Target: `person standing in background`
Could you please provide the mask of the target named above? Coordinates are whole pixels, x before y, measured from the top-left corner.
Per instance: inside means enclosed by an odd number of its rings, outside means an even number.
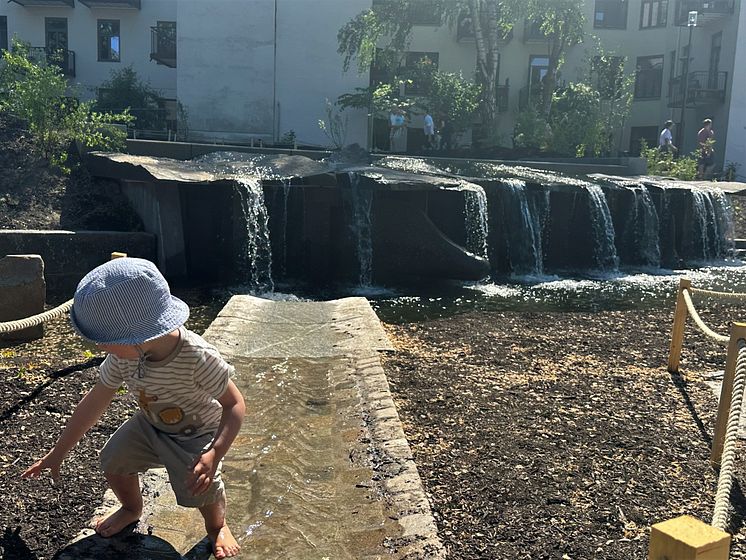
[[[659,136],[659,140],[658,147],[661,152],[669,152],[674,153],[678,151],[676,147],[673,143],[673,138],[672,134],[671,129],[674,124],[672,120],[667,120],[664,125],[664,127]]]
[[[704,180],[714,162],[714,132],[712,129],[712,119],[706,118],[703,122],[703,127],[699,130],[697,138],[699,149],[699,157],[697,167],[697,179]]]
[[[426,108],[424,117],[423,122],[423,130],[425,139],[424,146],[424,150],[431,150],[435,148],[435,132],[434,121],[429,109],[430,108]]]

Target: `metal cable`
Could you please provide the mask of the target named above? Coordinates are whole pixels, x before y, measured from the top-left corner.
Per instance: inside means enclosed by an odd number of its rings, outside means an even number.
[[[689,313],[692,317],[697,325],[706,335],[720,343],[729,343],[729,337],[717,333],[708,327],[701,318],[695,308],[688,288],[681,290]]]
[[[746,293],[721,292],[710,290],[701,289],[690,287],[689,289],[692,293],[699,294],[721,299],[742,300],[746,300]]]
[[[712,522],[712,526],[724,531],[728,523],[731,490],[736,456],[736,445],[743,402],[744,388],[746,384],[746,341],[741,338],[738,342],[738,354],[734,379],[732,395],[725,433],[721,463]]]
[[[61,316],[69,312],[73,305],[73,298],[66,302],[48,311],[23,319],[6,322],[0,322],[0,333],[7,333],[24,329],[42,324],[42,323]]]

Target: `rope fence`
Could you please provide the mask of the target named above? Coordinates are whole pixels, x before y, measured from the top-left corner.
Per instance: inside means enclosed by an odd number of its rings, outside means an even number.
[[[686,319],[690,315],[695,324],[706,336],[720,344],[726,343],[728,347],[725,370],[721,390],[710,458],[712,464],[720,469],[711,524],[709,526],[690,516],[682,516],[652,526],[648,560],[660,560],[678,558],[699,558],[699,547],[705,535],[711,544],[706,557],[713,560],[728,560],[730,551],[731,535],[726,532],[729,522],[731,504],[730,499],[736,462],[736,448],[746,386],[746,323],[733,322],[730,326],[730,336],[721,335],[705,324],[696,309],[692,295],[703,296],[722,300],[746,302],[746,293],[733,293],[693,288],[689,279],[681,279],[678,290],[668,365],[668,372],[678,373]]]
[[[34,315],[27,318],[4,322],[0,322],[0,334],[4,334],[22,330],[39,325],[43,323],[57,318],[69,313],[73,305],[73,299],[71,299],[52,309],[39,314]],[[117,252],[111,252],[111,259],[126,257],[127,253]]]
[[[68,313],[72,307],[73,303],[73,298],[64,303],[48,311],[23,319],[0,323],[0,334],[23,330],[24,329],[39,325],[45,322],[62,316]]]

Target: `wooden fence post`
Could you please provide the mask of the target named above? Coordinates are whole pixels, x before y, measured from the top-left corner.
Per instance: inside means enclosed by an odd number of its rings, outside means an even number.
[[[734,380],[738,355],[738,341],[741,339],[746,339],[746,323],[738,323],[734,322],[731,326],[730,338],[724,374],[719,401],[717,418],[715,428],[712,444],[711,457],[711,462],[716,465],[720,464],[723,448],[729,413],[732,397]]]
[[[683,340],[685,323],[687,315],[686,303],[683,294],[683,290],[691,288],[691,280],[681,277],[679,285],[677,296],[672,333],[668,364],[668,371],[671,373],[678,373]]]
[[[693,517],[684,515],[652,526],[648,556],[648,560],[728,560],[731,537],[728,533],[713,527]]]

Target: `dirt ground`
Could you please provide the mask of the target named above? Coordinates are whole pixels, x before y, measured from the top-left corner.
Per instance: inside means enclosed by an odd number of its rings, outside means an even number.
[[[661,313],[638,311],[587,313],[473,313],[425,323],[387,326],[397,352],[385,358],[385,367],[405,429],[450,559],[646,559],[650,525],[685,513],[710,523],[718,475],[708,462],[717,400],[704,381],[707,375],[724,367],[725,351],[688,324],[680,376],[666,373],[671,312]],[[740,462],[733,497],[732,531],[741,532],[746,503],[742,491],[744,469]],[[702,316],[721,332],[727,332],[726,321],[744,313],[736,308],[713,307]],[[746,558],[744,536],[735,534],[731,558]]]
[[[452,559],[645,559],[650,524],[686,513],[710,522],[718,476],[708,462],[717,399],[703,382],[707,375],[724,367],[725,351],[688,325],[682,368],[685,377],[665,372],[671,312],[626,311],[591,313],[471,313],[427,322],[385,326],[398,351],[384,357],[385,370],[445,545]],[[97,463],[97,450],[135,405],[122,395],[63,465],[63,484],[54,487],[49,480],[20,481],[20,472],[53,443],[76,401],[95,382],[97,357],[75,337],[62,318],[48,325],[44,340],[0,348],[0,553],[3,559],[48,559],[87,523],[105,488]],[[739,466],[734,492],[733,532],[742,530],[746,501],[741,491],[745,471]],[[713,306],[702,313],[708,323],[725,333],[728,319],[739,316],[740,309]],[[731,558],[746,558],[746,542],[737,534]],[[198,332],[211,320],[193,299]]]

